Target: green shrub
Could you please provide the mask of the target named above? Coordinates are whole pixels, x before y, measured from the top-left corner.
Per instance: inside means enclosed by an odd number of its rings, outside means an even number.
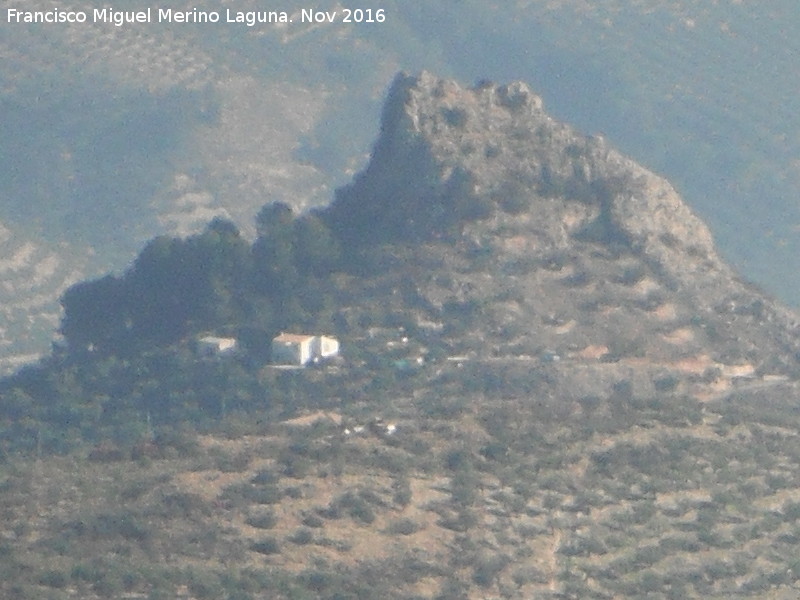
[[[130,540],[142,542],[151,537],[152,531],[149,525],[142,520],[139,516],[128,511],[121,511],[114,513],[103,513],[86,517],[72,522],[67,525],[68,530],[82,537],[87,537],[93,539],[111,539],[117,536]]]
[[[48,570],[41,575],[39,579],[40,584],[51,588],[62,589],[66,587],[69,579],[65,572],[58,570]]]
[[[368,504],[365,503],[359,504],[350,508],[349,513],[352,518],[361,522],[364,524],[370,524],[374,522],[376,516],[372,508]]]
[[[403,535],[405,536],[414,534],[420,529],[419,525],[411,519],[407,518],[401,518],[393,521],[388,525],[386,532],[392,535]]]
[[[656,390],[663,393],[672,392],[677,386],[679,382],[679,378],[673,375],[667,375],[655,379],[653,383]]]
[[[566,556],[588,556],[592,554],[605,554],[607,550],[602,542],[596,538],[583,536],[575,536],[561,545],[559,552]]]
[[[267,469],[262,469],[255,474],[250,481],[252,484],[259,485],[275,484],[280,480],[280,476],[275,473],[271,470]]]
[[[368,500],[369,496],[365,490],[359,493],[347,492],[334,501],[331,505],[334,514],[344,511],[353,519],[365,524],[370,524],[375,521],[376,516]],[[329,516],[329,514],[323,514],[323,516]],[[379,498],[372,498],[378,501]],[[334,516],[332,518],[338,518]]]
[[[338,578],[335,574],[319,570],[312,571],[307,571],[301,574],[299,578],[303,585],[307,588],[317,593],[327,591],[336,584]]]
[[[591,274],[588,271],[580,270],[561,279],[562,285],[569,288],[581,288],[587,286],[592,280]]]
[[[276,538],[265,538],[251,544],[250,548],[252,551],[267,555],[278,554],[280,553],[280,546]]]
[[[175,517],[208,516],[210,513],[210,507],[202,497],[197,494],[185,492],[176,492],[162,495],[158,504],[159,510],[159,514],[168,517]]]
[[[492,585],[499,575],[505,568],[509,562],[507,557],[493,554],[479,556],[476,560],[473,566],[473,571],[472,580],[481,587],[488,587]]]
[[[282,473],[288,477],[300,479],[305,478],[309,473],[311,466],[311,462],[306,458],[302,456],[293,454],[284,457],[284,467]]]
[[[284,492],[287,497],[294,499],[299,499],[303,498],[303,491],[300,487],[296,486],[293,486],[285,488]]]
[[[438,521],[438,525],[456,532],[463,533],[476,526],[478,522],[478,518],[474,511],[467,508],[461,508],[455,517],[449,517],[443,518]]]
[[[261,487],[245,482],[233,484],[225,488],[223,494],[223,498],[229,500],[238,505],[249,503],[253,503],[265,505],[270,504],[276,504],[280,502],[283,496],[283,492],[277,485],[269,485]]]
[[[393,484],[393,501],[400,506],[404,508],[410,504],[413,494],[410,484],[407,478],[402,478],[394,481]]]
[[[261,512],[249,516],[246,520],[246,522],[249,526],[260,529],[272,529],[277,523],[277,518],[274,511]]]
[[[469,598],[468,592],[470,587],[465,583],[455,578],[451,578],[446,580],[435,600],[468,600]]]
[[[89,565],[84,563],[80,563],[72,567],[70,577],[76,581],[82,581],[90,583],[101,580],[104,574],[103,570],[94,565]]]
[[[102,597],[111,598],[121,593],[124,587],[121,578],[113,574],[105,574],[101,579],[93,584],[93,590]]]
[[[214,573],[194,571],[189,574],[188,587],[193,596],[199,600],[214,599],[222,597],[223,589],[218,576]]]
[[[234,453],[223,453],[216,457],[216,467],[221,471],[227,473],[238,473],[247,470],[251,462],[253,457],[251,453],[247,451]]]
[[[800,516],[800,502],[788,501],[784,503],[782,509],[782,513],[784,520],[789,521],[797,521]]]
[[[324,527],[324,520],[318,516],[314,514],[309,514],[303,518],[302,522],[305,526],[313,528],[320,528]]]
[[[633,265],[625,268],[622,274],[618,277],[617,281],[621,284],[627,286],[633,286],[643,280],[647,273],[643,265]]]
[[[313,532],[309,529],[305,527],[302,527],[298,529],[290,536],[287,539],[293,543],[300,545],[306,545],[311,543],[314,541],[314,537]]]

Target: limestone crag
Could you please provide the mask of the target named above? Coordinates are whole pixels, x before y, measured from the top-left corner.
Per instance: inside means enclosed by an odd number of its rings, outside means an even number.
[[[326,214],[341,236],[364,246],[385,277],[378,287],[406,291],[385,299],[383,307],[397,314],[411,311],[410,320],[440,320],[459,332],[452,344],[463,348],[468,337],[474,351],[495,357],[509,354],[543,356],[543,348],[568,353],[605,347],[611,356],[646,357],[653,365],[711,355],[719,364],[750,363],[789,373],[800,350],[793,313],[741,279],[718,255],[709,230],[667,181],[613,149],[601,136],[586,136],[547,115],[541,99],[522,82],[500,85],[482,83],[470,88],[424,73],[395,77],[383,111],[381,131],[367,168],[339,192]],[[469,320],[470,331],[458,330]],[[418,314],[422,305],[430,314]]]
[[[418,76],[398,75],[392,84],[384,110],[381,133],[370,164],[351,187],[340,192],[340,200],[379,219],[379,210],[392,219],[389,229],[405,218],[404,235],[420,234],[424,227],[440,225],[443,213],[488,218],[499,209],[509,213],[534,212],[537,233],[554,247],[567,247],[576,235],[600,236],[601,240],[627,244],[681,279],[699,269],[725,269],[717,257],[710,232],[682,200],[670,184],[609,147],[603,138],[585,136],[545,114],[542,100],[522,82],[500,85],[483,83],[469,89],[424,72]],[[468,198],[466,209],[458,204]],[[552,198],[563,200],[553,206]]]

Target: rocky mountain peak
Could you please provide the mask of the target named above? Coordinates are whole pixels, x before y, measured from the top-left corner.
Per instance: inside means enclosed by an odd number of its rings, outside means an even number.
[[[539,244],[564,248],[577,238],[624,245],[657,263],[680,280],[698,271],[725,269],[716,254],[710,232],[683,201],[669,183],[611,148],[601,136],[586,136],[546,115],[541,98],[522,82],[499,85],[484,81],[470,88],[425,72],[418,75],[399,74],[391,85],[383,113],[381,132],[368,167],[350,186],[339,192],[338,207],[351,218],[360,216],[372,226],[377,218],[384,225],[382,231],[416,238],[463,221],[500,220],[527,215]]]
[[[710,231],[667,181],[620,153],[600,136],[586,136],[546,114],[542,100],[523,82],[499,85],[485,81],[471,87],[425,73],[396,76],[383,111],[381,132],[367,168],[342,190],[326,213],[337,232],[356,246],[362,243],[385,277],[377,287],[405,291],[382,304],[395,314],[413,313],[409,320],[439,319],[455,328],[452,345],[489,356],[543,356],[548,349],[569,355],[601,349],[612,357],[625,356],[661,367],[683,360],[711,360],[715,365],[748,364],[789,372],[798,348],[793,314],[738,278],[717,254]]]

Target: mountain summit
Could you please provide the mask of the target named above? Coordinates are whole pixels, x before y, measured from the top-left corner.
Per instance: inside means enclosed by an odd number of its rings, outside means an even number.
[[[538,244],[555,248],[567,247],[574,238],[593,237],[624,245],[643,254],[679,277],[702,268],[723,268],[715,253],[709,229],[685,205],[670,184],[610,148],[602,137],[586,137],[546,115],[541,98],[520,82],[504,85],[482,83],[470,89],[424,72],[420,76],[398,75],[390,89],[383,113],[381,132],[371,163],[352,186],[340,192],[340,202],[352,207],[358,197],[375,196],[369,207],[361,207],[361,218],[378,216],[394,232],[419,236],[424,224],[436,228],[461,218],[491,218],[496,208],[508,214],[536,213]],[[689,254],[695,257],[689,263],[681,257]]]
[[[510,339],[528,339],[526,353],[552,346],[575,352],[589,346],[631,351],[640,356],[685,358],[702,356],[707,365],[726,362],[794,364],[794,315],[739,279],[718,256],[710,232],[668,182],[613,149],[601,136],[586,136],[547,115],[542,100],[520,81],[502,86],[483,81],[470,89],[425,72],[417,76],[399,74],[391,85],[383,112],[381,131],[368,166],[349,186],[340,190],[328,213],[341,236],[357,244],[392,243],[410,246],[407,269],[413,270],[414,290],[429,308],[460,304],[483,307],[472,333],[493,342],[494,354],[506,354]],[[411,266],[416,260],[428,266],[427,275]],[[447,276],[430,266],[438,256]]]

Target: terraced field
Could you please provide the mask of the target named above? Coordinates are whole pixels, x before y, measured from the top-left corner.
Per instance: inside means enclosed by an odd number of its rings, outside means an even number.
[[[632,397],[623,385],[604,399],[548,400],[547,376],[531,381],[533,396],[505,392],[503,398],[470,397],[456,386],[452,397],[426,398],[425,393],[327,407],[314,418],[267,424],[229,420],[226,435],[167,437],[122,454],[108,447],[60,458],[7,462],[2,468],[4,573],[2,591],[20,597],[157,597],[202,598],[238,593],[247,597],[335,597],[376,593],[392,598],[663,597],[672,598],[791,597],[800,578],[795,551],[800,510],[800,440],[795,413],[781,398],[797,395],[796,385],[785,382],[750,391],[743,387],[703,402],[666,393],[648,398]],[[344,431],[380,415],[396,423],[396,432],[388,436],[373,428],[349,434]]]

